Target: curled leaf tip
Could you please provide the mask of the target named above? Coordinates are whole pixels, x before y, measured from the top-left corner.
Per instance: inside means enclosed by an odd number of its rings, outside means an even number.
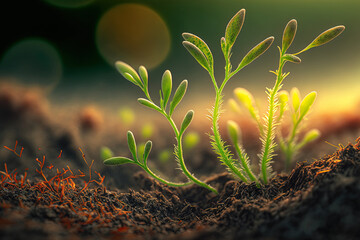
[[[227,123],[228,131],[228,133],[232,142],[234,143],[232,144],[238,144],[239,140],[240,131],[239,127],[237,123],[231,120],[230,119]]]

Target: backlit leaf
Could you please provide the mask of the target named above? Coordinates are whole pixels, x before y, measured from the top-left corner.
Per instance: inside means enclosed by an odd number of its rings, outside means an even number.
[[[231,140],[234,145],[238,144],[239,140],[240,129],[239,128],[238,124],[236,122],[229,120],[227,123],[228,133]]]
[[[300,118],[302,118],[306,115],[313,104],[316,98],[317,94],[314,90],[313,92],[312,92],[305,96],[300,105]]]
[[[146,99],[142,98],[138,98],[138,102],[143,105],[147,107],[151,108],[157,111],[160,111],[161,113],[161,109],[153,103],[150,101]]]
[[[242,27],[245,19],[245,9],[242,9],[238,12],[237,12],[229,22],[226,28],[225,34],[225,38],[228,50],[233,46],[239,33],[240,33]]]
[[[294,63],[300,63],[301,61],[302,60],[298,57],[294,55],[290,54],[286,54],[282,56],[284,57],[282,58],[286,61],[288,61]]]
[[[184,118],[181,126],[180,134],[181,136],[190,124],[193,118],[194,112],[193,110],[189,110],[185,116]]]
[[[128,80],[139,86],[143,86],[143,84],[141,81],[139,76],[135,70],[129,65],[121,61],[117,61],[115,64],[116,69],[118,70],[121,75],[122,75]],[[136,83],[135,83],[131,80],[129,78],[126,74],[127,73],[133,78]]]
[[[251,93],[247,90],[243,88],[237,88],[234,90],[234,94],[239,101],[248,109],[253,108],[253,105],[254,99]]]
[[[208,72],[211,72],[211,68],[209,63],[207,59],[200,49],[195,45],[192,43],[188,41],[183,41],[183,45],[189,52],[198,62],[201,66],[205,68]]]
[[[300,105],[300,93],[298,89],[299,88],[294,87],[294,89],[293,87],[290,93],[291,97],[292,105],[294,112],[298,112],[297,111]]]
[[[144,164],[146,165],[147,160],[152,147],[152,143],[149,139],[149,141],[147,141],[144,148],[144,152],[143,156]]]
[[[169,114],[171,116],[173,112],[176,107],[180,102],[185,94],[187,89],[188,82],[187,80],[183,80],[178,87],[175,92],[173,99],[170,103],[170,107]]]
[[[191,43],[192,43],[200,49],[200,50],[205,56],[209,64],[211,71],[213,71],[213,56],[207,44],[199,37],[193,34],[189,33],[183,33],[182,35],[185,40]]]
[[[292,43],[295,37],[297,29],[297,21],[294,19],[293,19],[289,21],[286,26],[283,33],[282,46],[282,53],[285,53]]]
[[[140,66],[139,69],[139,73],[143,82],[144,82],[144,86],[146,86],[147,88],[148,84],[148,73],[145,67],[144,66]]]
[[[313,129],[311,130],[307,133],[306,134],[303,139],[303,140],[305,144],[315,140],[319,138],[321,134],[319,130],[317,129]]]
[[[346,28],[342,25],[328,29],[322,33],[317,37],[304,49],[300,52],[300,53],[310,49],[311,48],[320,46],[329,42],[334,39],[342,33],[345,29]]]
[[[163,75],[162,78],[162,90],[163,96],[162,94],[163,102],[163,109],[165,110],[167,104],[171,94],[172,88],[172,79],[171,72],[168,70],[166,70]]]
[[[224,37],[222,37],[221,40],[221,48],[225,58],[227,58],[228,53],[227,52],[226,41]]]
[[[242,60],[238,67],[239,70],[249,64],[261,55],[270,47],[274,40],[274,37],[270,37],[261,42],[248,52],[244,58]]]
[[[127,137],[128,147],[134,159],[137,160],[137,149],[135,139],[133,133],[130,131],[127,132]]]

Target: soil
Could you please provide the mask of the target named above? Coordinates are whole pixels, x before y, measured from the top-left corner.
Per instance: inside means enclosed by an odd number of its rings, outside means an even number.
[[[215,156],[204,147],[192,153],[194,161],[189,161],[189,166],[197,172],[200,168],[208,177],[210,172],[218,173],[205,180],[219,191],[219,195],[215,195],[207,190],[194,185],[181,188],[168,187],[155,181],[142,172],[135,173],[139,168],[126,167],[113,169],[106,168],[99,162],[85,159],[95,159],[101,145],[111,146],[112,149],[120,148],[121,152],[126,151],[123,140],[116,146],[118,130],[110,124],[112,136],[97,132],[101,121],[87,112],[86,119],[75,122],[86,129],[60,124],[52,118],[45,99],[31,91],[7,86],[0,89],[0,125],[6,127],[0,128],[0,145],[9,147],[0,151],[1,166],[0,177],[0,239],[188,239],[358,239],[360,235],[360,138],[356,139],[356,144],[338,147],[337,151],[314,161],[305,155],[322,151],[319,142],[309,147],[300,157],[310,161],[298,163],[291,173],[274,175],[268,185],[258,188],[253,184],[248,185],[238,181],[226,173],[219,173],[220,168]],[[360,115],[355,115],[356,119],[337,127],[336,136],[348,130],[357,134],[360,123]],[[330,124],[324,125],[327,138],[331,137]],[[87,156],[77,149],[81,146],[86,146],[85,152]],[[20,143],[16,150],[13,145],[16,139]],[[99,142],[91,142],[96,138]],[[121,191],[112,187],[120,187]],[[125,190],[124,186],[132,187]],[[33,160],[35,155],[37,162]]]
[[[338,149],[338,151],[311,164],[301,163],[288,175],[277,175],[264,187],[258,188],[253,184],[247,185],[232,179],[227,173],[217,175],[206,181],[220,190],[217,196],[204,189],[194,185],[184,188],[171,188],[158,183],[141,173],[136,175],[136,180],[143,190],[137,191],[131,190],[126,193],[108,190],[102,185],[82,191],[79,185],[74,189],[65,193],[62,200],[57,199],[56,191],[44,190],[43,194],[33,181],[15,184],[4,180],[0,189],[0,232],[3,239],[74,239],[86,237],[92,239],[240,239],[357,239],[360,234],[360,137],[357,144]]]

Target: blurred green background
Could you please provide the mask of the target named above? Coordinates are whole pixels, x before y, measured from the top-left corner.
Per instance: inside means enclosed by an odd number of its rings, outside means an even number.
[[[342,24],[346,26],[344,33],[333,42],[300,55],[303,61],[300,65],[288,64],[285,70],[291,72],[283,87],[288,90],[295,85],[304,93],[315,90],[319,93],[317,106],[330,109],[358,106],[360,86],[360,46],[359,42],[360,28],[360,0],[304,0],[300,1],[278,0],[181,0],[153,0],[133,1],[111,0],[23,0],[2,2],[0,50],[0,81],[19,82],[23,84],[42,86],[52,100],[59,103],[87,102],[113,103],[118,105],[128,100],[132,102],[142,93],[119,75],[113,66],[113,61],[117,59],[130,63],[136,68],[140,65],[146,65],[149,69],[151,93],[158,94],[162,73],[167,69],[171,69],[176,86],[184,79],[189,79],[188,104],[194,105],[194,100],[199,101],[198,108],[210,107],[213,100],[213,90],[206,72],[197,64],[183,47],[181,33],[186,32],[194,33],[206,41],[214,54],[216,75],[221,81],[224,63],[219,43],[227,23],[234,14],[243,7],[247,10],[245,24],[234,47],[232,59],[234,66],[238,64],[246,52],[268,36],[275,36],[274,45],[263,56],[247,67],[232,79],[226,89],[229,98],[233,88],[241,86],[247,88],[261,98],[265,98],[264,89],[273,85],[274,75],[268,72],[277,68],[278,52],[276,46],[281,44],[281,36],[286,23],[293,18],[298,19],[298,30],[296,38],[289,51],[297,52],[306,46],[321,32],[333,26]]]

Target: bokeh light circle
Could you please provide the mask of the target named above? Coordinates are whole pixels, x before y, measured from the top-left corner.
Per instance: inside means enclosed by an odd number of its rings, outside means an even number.
[[[25,39],[14,44],[3,56],[0,65],[0,72],[1,77],[14,79],[28,85],[38,86],[44,89],[52,90],[59,82],[62,76],[62,62],[59,54],[55,47],[45,40],[34,38]]]
[[[137,4],[121,4],[112,8],[103,15],[98,24],[96,32],[96,41],[99,52],[108,63],[113,65],[116,60],[121,60],[135,66],[143,65],[150,69],[155,67],[162,63],[168,54],[170,49],[170,33],[165,23],[157,13],[145,6]]]
[[[50,4],[58,7],[71,8],[76,8],[83,7],[93,2],[95,0],[45,0],[46,2]]]

